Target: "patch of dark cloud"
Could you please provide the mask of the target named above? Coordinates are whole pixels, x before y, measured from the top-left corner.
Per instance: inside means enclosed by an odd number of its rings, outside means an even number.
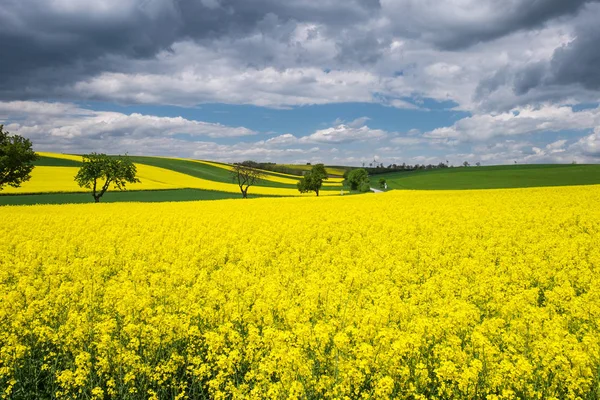
[[[374,64],[382,57],[384,48],[389,45],[389,40],[383,40],[377,37],[372,33],[351,33],[347,32],[337,41],[336,45],[338,52],[336,59],[343,64],[350,64],[354,63],[363,64]]]
[[[595,2],[599,0],[517,0],[508,1],[478,0],[457,2],[446,0],[427,1],[423,0],[405,0],[395,1],[389,0],[384,3],[385,14],[389,16],[394,31],[406,37],[418,37],[425,41],[433,43],[439,48],[457,51],[479,43],[486,42],[520,31],[540,28],[550,21],[558,18],[577,14],[585,4]]]
[[[491,94],[497,90],[502,86],[506,85],[508,78],[509,72],[506,67],[497,71],[492,75],[481,80],[478,85],[473,96],[475,100],[480,101]]]
[[[179,41],[192,40],[208,45],[221,39],[245,37],[257,32],[283,43],[291,33],[295,23],[308,21],[323,24],[333,31],[365,19],[379,9],[379,0],[325,0],[318,2],[302,0],[108,0],[89,2],[74,0],[3,0],[0,4],[0,51],[4,60],[0,65],[0,99],[46,97],[51,90],[53,96],[59,93],[62,85],[96,75],[101,72],[123,72],[128,60],[150,59]],[[269,64],[269,54],[265,51],[264,58],[257,65]]]
[[[548,21],[559,17],[576,14],[590,0],[541,0],[536,1],[524,0],[515,2],[497,2],[497,8],[498,18],[488,23],[472,27],[467,26],[463,35],[450,35],[440,38],[439,45],[451,49],[460,49],[477,43],[484,42],[498,38],[519,30],[527,30],[539,28]]]
[[[513,85],[514,92],[518,95],[522,95],[528,93],[532,89],[540,85],[544,79],[548,72],[547,67],[544,63],[536,63],[527,66],[516,74]]]
[[[506,106],[514,106],[526,104],[554,103],[568,101],[597,103],[599,99],[600,83],[600,24],[600,4],[589,4],[578,18],[574,20],[574,37],[572,41],[556,49],[549,60],[513,67],[508,66],[498,71],[493,75],[480,82],[474,95],[475,100],[485,102],[497,95],[503,88],[509,87],[514,97]],[[492,108],[499,106],[495,104]]]
[[[554,54],[550,65],[552,78],[553,83],[564,85],[577,84],[588,90],[600,90],[600,6],[590,7],[590,12],[582,22],[577,26],[575,39],[567,45],[556,50]]]

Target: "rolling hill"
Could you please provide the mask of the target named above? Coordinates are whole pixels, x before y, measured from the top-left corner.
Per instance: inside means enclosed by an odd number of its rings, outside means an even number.
[[[429,190],[491,189],[600,184],[600,165],[507,165],[501,166],[455,168],[386,173],[371,175],[371,186],[375,188],[380,177],[386,179],[389,190],[400,189]],[[103,197],[102,202],[126,202],[130,201],[147,202],[206,200],[240,198],[239,188],[232,180],[230,172],[231,165],[212,161],[162,157],[130,156],[136,165],[141,183],[128,186],[128,190],[123,192],[113,191]],[[81,156],[52,153],[39,153],[40,157],[32,174],[32,179],[19,188],[5,187],[0,194],[0,205],[84,203],[93,201],[88,192],[80,187],[72,180],[82,162]],[[301,176],[264,170],[264,177],[259,184],[250,190],[250,197],[273,196],[300,196],[295,186]],[[339,195],[343,185],[341,177],[331,177],[324,185],[321,195]],[[343,167],[330,167],[332,174],[343,172]],[[311,166],[289,165],[306,169]]]
[[[586,165],[558,164],[544,165],[512,165],[442,169],[424,171],[396,172],[372,175],[371,180],[373,187],[380,178],[385,178],[389,189],[445,190],[466,189],[489,189],[581,185],[600,184],[600,165],[590,164]]]
[[[132,161],[136,164],[138,176],[142,182],[129,185],[126,192],[112,191],[103,197],[102,202],[125,201],[172,201],[207,200],[229,198],[237,198],[241,196],[238,185],[234,183],[230,173],[231,165],[208,161],[160,157],[131,156]],[[92,199],[85,189],[80,188],[73,179],[82,163],[82,156],[54,153],[38,153],[40,158],[36,161],[31,180],[25,183],[19,188],[5,187],[0,194],[0,205],[21,204],[49,204],[90,202]],[[258,184],[250,189],[250,197],[263,196],[308,196],[312,194],[299,194],[296,185],[301,177],[268,171],[264,171],[264,176]],[[320,195],[339,195],[342,188],[342,178],[331,178],[324,185]]]

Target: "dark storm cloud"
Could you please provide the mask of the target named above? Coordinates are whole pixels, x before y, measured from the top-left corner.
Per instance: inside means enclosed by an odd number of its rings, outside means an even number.
[[[459,25],[452,21],[446,26],[442,25],[438,31],[433,34],[432,39],[439,47],[451,50],[458,50],[482,42],[493,40],[519,30],[528,30],[538,28],[547,22],[559,17],[576,14],[585,4],[598,1],[594,0],[525,0],[513,1],[497,0],[489,2],[491,12],[487,18],[473,19],[469,15],[469,20]],[[487,2],[479,2],[483,4]]]
[[[29,94],[34,96],[48,89],[59,87],[67,81],[115,68],[119,65],[113,57],[132,58],[148,57],[169,46],[177,35],[177,16],[172,8],[163,4],[154,6],[148,1],[135,5],[129,1],[114,2],[112,9],[98,6],[103,2],[90,3],[87,7],[76,6],[82,2],[70,1],[50,2],[42,0],[7,0],[0,5],[0,51],[5,62],[0,63],[0,92],[3,97],[25,97]]]
[[[293,0],[288,1],[270,0],[105,0],[86,3],[76,0],[62,0],[50,2],[45,0],[3,0],[0,6],[0,52],[4,60],[0,65],[0,98],[44,97],[50,91],[60,93],[61,85],[104,72],[127,71],[127,60],[151,58],[160,51],[167,50],[177,41],[189,39],[204,42],[224,37],[239,37],[265,28],[264,23],[272,18],[282,21],[315,21],[335,28],[362,20],[379,8],[378,0],[324,1],[316,2]]]
[[[170,76],[177,68],[165,62],[143,63],[176,48],[178,42],[191,41],[229,61],[233,70],[273,68],[283,70],[289,67],[309,67],[347,71],[366,71],[375,75],[398,68],[388,66],[374,70],[397,38],[419,38],[427,49],[436,46],[457,51],[474,44],[498,38],[516,31],[533,29],[559,17],[576,15],[588,3],[595,3],[600,0],[467,0],[460,2],[446,0],[102,0],[86,2],[79,0],[0,0],[0,51],[4,60],[0,65],[0,100],[18,99],[83,98],[72,86],[109,72],[133,75],[149,72],[157,76]],[[581,34],[572,44],[557,51],[551,66],[536,65],[512,74],[504,71],[482,83],[479,90],[481,97],[510,81],[518,96],[547,83],[551,76],[557,84],[577,83],[589,89],[599,89],[598,51],[594,45],[600,38],[598,25],[591,19],[588,25],[579,27]],[[314,34],[335,45],[307,52],[293,38],[297,25],[302,23],[315,24]],[[277,65],[286,47],[298,46],[299,50]],[[92,92],[91,97],[111,101],[110,95],[96,97]]]
[[[590,12],[576,29],[576,37],[572,42],[565,46],[556,50],[553,57],[550,65],[553,83],[565,85],[572,84],[580,84],[584,89],[595,90],[600,90],[600,6],[595,6],[589,10]]]
[[[572,41],[556,49],[549,60],[533,63],[523,66],[503,68],[491,76],[481,81],[474,96],[475,100],[481,100],[504,86],[510,86],[514,94],[524,101],[547,102],[559,102],[569,98],[584,102],[597,102],[600,98],[598,94],[600,87],[600,4],[589,4],[581,14],[574,22],[574,37]]]

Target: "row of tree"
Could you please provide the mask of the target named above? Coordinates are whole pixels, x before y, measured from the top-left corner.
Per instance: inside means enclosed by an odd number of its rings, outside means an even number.
[[[438,169],[453,168],[454,166],[450,165],[448,161],[445,162],[441,162],[437,164],[416,164],[412,165],[404,163],[402,164],[390,164],[386,166],[382,163],[370,163],[369,167],[365,167],[365,165],[363,162],[363,168],[371,175],[381,174],[391,172],[404,172],[422,170],[429,170]],[[464,161],[460,166],[464,167],[468,167],[472,165],[468,161]],[[477,166],[481,166],[481,162],[477,162],[473,165]]]

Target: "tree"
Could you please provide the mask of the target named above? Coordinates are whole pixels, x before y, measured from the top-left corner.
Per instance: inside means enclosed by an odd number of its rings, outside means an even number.
[[[6,184],[7,185],[17,188],[24,182],[28,181],[31,177],[30,174],[34,167],[33,163],[38,157],[32,148],[32,144],[30,140],[18,135],[10,135],[9,132],[3,130],[3,125],[0,125],[0,192]]]
[[[245,161],[241,163],[235,163],[231,171],[232,176],[233,180],[237,183],[241,191],[243,198],[247,198],[248,188],[256,184],[261,180],[264,175],[262,171],[256,168],[256,163],[252,161]]]
[[[111,185],[120,190],[126,190],[126,183],[139,183],[140,181],[136,176],[137,171],[136,167],[127,156],[110,157],[105,154],[90,153],[83,156],[83,164],[75,177],[75,181],[82,187],[92,190],[92,195],[96,203],[100,202],[100,199],[110,187]]]
[[[471,164],[467,161],[464,161],[463,164],[464,167],[469,167],[470,165]]]
[[[359,190],[362,183],[369,183],[368,174],[366,170],[362,168],[358,168],[353,170],[349,172],[347,176],[346,181],[347,186],[349,186],[351,190]]]
[[[306,173],[303,177],[297,184],[298,189],[301,193],[305,193],[314,191],[318,197],[324,180],[328,179],[327,173],[323,164],[315,164],[309,172]]]
[[[386,179],[384,178],[379,178],[379,181],[378,182],[381,189],[385,188],[386,184]]]
[[[359,192],[363,193],[370,192],[371,190],[369,182],[368,181],[366,182],[362,182],[359,186],[358,188]]]

